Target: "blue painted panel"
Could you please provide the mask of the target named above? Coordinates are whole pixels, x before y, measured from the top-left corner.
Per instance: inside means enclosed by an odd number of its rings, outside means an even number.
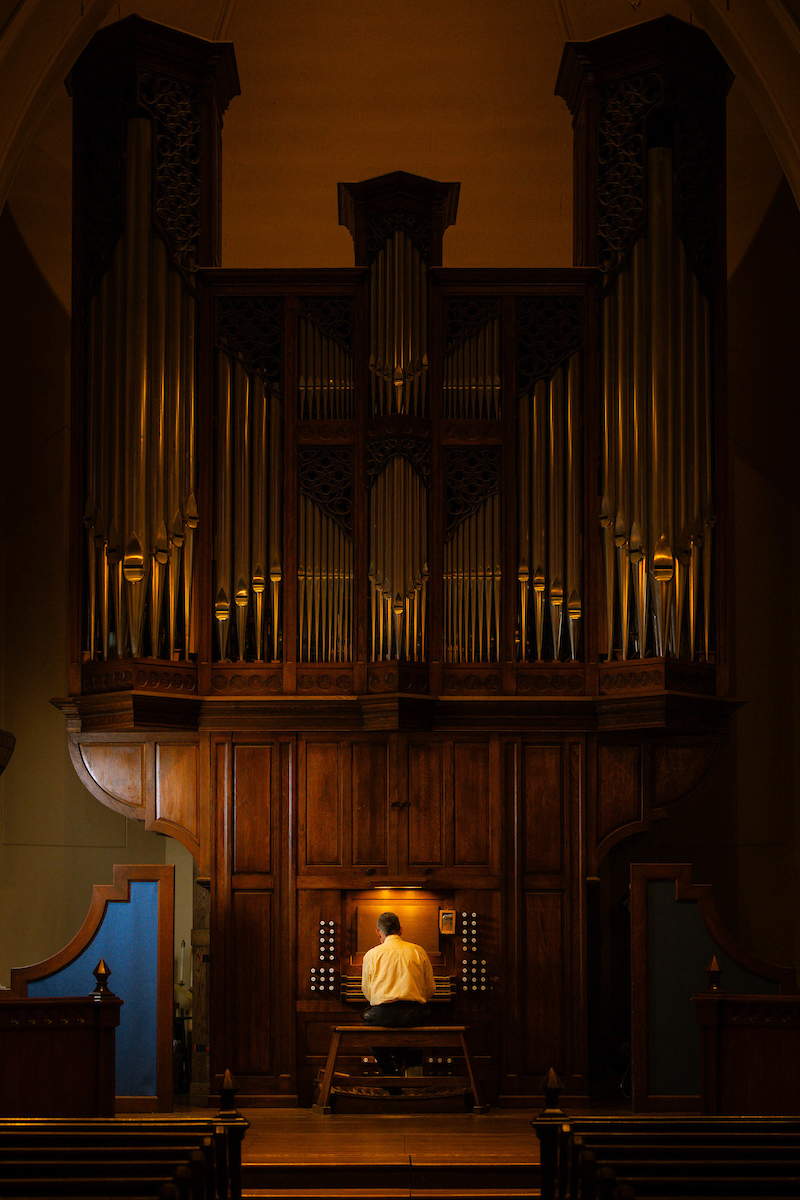
[[[154,881],[137,881],[130,884],[131,902],[110,901],[97,933],[88,947],[69,965],[45,979],[29,983],[28,993],[32,998],[88,995],[94,988],[93,970],[102,957],[112,972],[109,982],[110,989],[124,1001],[116,1037],[116,1091],[117,1095],[156,1096],[157,1032],[157,995],[158,883]]]
[[[648,1028],[649,1093],[653,1095],[700,1095],[700,1036],[691,997],[708,988],[705,970],[713,954],[717,956],[722,973],[721,988],[730,993],[778,994],[778,983],[756,975],[737,964],[720,949],[706,927],[696,902],[675,901],[675,881],[650,881],[647,886]]]

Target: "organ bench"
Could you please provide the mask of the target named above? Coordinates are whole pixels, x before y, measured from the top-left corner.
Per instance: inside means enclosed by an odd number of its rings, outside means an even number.
[[[322,1076],[318,1100],[311,1108],[316,1114],[328,1115],[332,1112],[329,1102],[336,1060],[344,1038],[352,1038],[361,1044],[374,1045],[384,1040],[388,1046],[420,1048],[434,1048],[455,1047],[464,1055],[467,1074],[465,1078],[453,1077],[450,1082],[468,1087],[474,1097],[473,1115],[486,1115],[490,1105],[482,1103],[466,1039],[467,1025],[442,1025],[422,1027],[394,1028],[352,1024],[334,1027],[326,1063]],[[390,1086],[399,1088],[422,1089],[443,1084],[441,1078],[426,1078],[422,1076],[348,1076],[348,1083],[354,1085]]]

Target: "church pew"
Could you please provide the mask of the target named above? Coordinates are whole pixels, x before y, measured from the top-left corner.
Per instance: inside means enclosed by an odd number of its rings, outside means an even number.
[[[248,1124],[239,1114],[205,1119],[152,1120],[142,1121],[18,1120],[0,1124],[0,1195],[51,1197],[71,1196],[98,1197],[113,1200],[117,1197],[175,1197],[181,1200],[238,1200],[241,1196],[241,1142]]]
[[[757,1197],[761,1200],[797,1194],[800,1183],[800,1122],[794,1119],[583,1118],[572,1121],[564,1118],[556,1135],[556,1156],[543,1155],[542,1197],[558,1195],[559,1200],[608,1200],[623,1186],[630,1188],[636,1197],[687,1197]],[[539,1120],[533,1123],[544,1143],[553,1136],[554,1121],[548,1131]],[[545,1160],[548,1164],[548,1179],[543,1178]]]

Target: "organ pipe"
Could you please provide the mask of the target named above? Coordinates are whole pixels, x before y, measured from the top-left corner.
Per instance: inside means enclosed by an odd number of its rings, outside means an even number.
[[[233,440],[234,450],[233,473],[234,494],[233,507],[234,532],[233,541],[233,592],[236,609],[237,655],[240,662],[246,658],[246,635],[248,611],[250,599],[250,538],[246,535],[255,513],[251,511],[251,498],[250,491],[252,460],[252,449],[250,423],[251,380],[240,364],[234,363],[234,419]]]
[[[143,654],[142,641],[149,568],[148,455],[149,441],[148,328],[151,233],[150,203],[151,181],[151,125],[145,118],[128,121],[127,165],[125,191],[126,228],[124,242],[125,345],[127,350],[123,402],[126,421],[125,438],[125,499],[123,517],[123,576],[126,584],[125,595],[129,619],[129,635],[132,656]]]
[[[500,317],[494,317],[484,323],[478,331],[459,342],[444,358],[443,380],[444,394],[444,416],[450,419],[496,419],[500,416],[501,360]]]
[[[576,660],[578,655],[582,614],[581,573],[583,523],[582,519],[581,486],[582,471],[580,426],[581,418],[579,399],[582,391],[581,374],[581,363],[578,356],[573,356],[567,367],[567,409],[565,444],[566,460],[565,492],[566,510],[566,612],[568,623],[570,658]]]
[[[500,497],[495,494],[489,496],[477,509],[458,524],[444,547],[444,577],[446,601],[444,625],[445,657],[448,662],[499,662],[500,630],[501,550],[499,542],[500,520]]]
[[[279,659],[281,618],[280,608],[281,600],[282,567],[281,536],[282,455],[280,406],[278,397],[272,395],[270,404],[269,443],[270,469],[269,478],[269,562],[271,597],[272,638],[271,649],[271,657],[274,662]]]
[[[323,332],[313,320],[301,315],[298,319],[298,376],[299,410],[301,419],[322,420],[351,418],[353,414],[354,371],[352,354],[343,348],[337,340]]]
[[[370,371],[373,415],[397,414],[424,415],[427,409],[427,267],[410,237],[401,230],[395,230],[378,252],[371,266],[370,293]]]
[[[605,546],[607,654],[627,658],[631,645],[636,655],[708,657],[714,653],[711,641],[712,536],[713,520],[711,326],[709,306],[672,224],[672,151],[667,147],[655,147],[648,152],[649,214],[647,235],[640,236],[602,301],[603,407],[603,495],[600,517]],[[613,526],[616,555],[609,555],[609,528]]]
[[[155,229],[152,216],[152,126],[147,118],[128,120],[124,178],[125,224],[108,268],[87,305],[85,409],[86,421],[85,519],[87,531],[86,657],[106,659],[134,656],[181,658],[191,653],[191,608],[194,534],[199,518],[195,494],[195,371],[196,303],[193,293]]]
[[[243,661],[261,661],[278,656],[280,590],[282,579],[280,529],[281,451],[280,428],[280,400],[257,373],[249,371],[236,358],[221,350],[217,351],[216,449],[214,496],[214,587],[218,656]],[[267,570],[271,589],[267,593]]]
[[[302,494],[298,498],[298,600],[300,660],[306,662],[345,662],[352,660],[352,617],[353,557],[352,541],[337,522],[327,515],[313,499]]]
[[[428,573],[427,550],[427,494],[424,483],[406,458],[399,456],[389,460],[377,478],[370,493],[370,525],[371,643],[373,660],[404,658],[408,661],[422,661],[426,653],[426,600]]]
[[[580,354],[575,354],[548,379],[537,379],[531,392],[520,400],[518,411],[518,515],[520,660],[526,661],[576,660],[579,656],[581,623],[583,612],[582,545],[582,451],[581,418],[582,375]],[[612,469],[605,449],[603,456],[604,482]],[[499,506],[492,519],[496,522],[495,544],[499,543]],[[529,553],[528,577],[525,581],[524,554]]]
[[[196,495],[196,414],[195,369],[196,301],[185,289],[182,296],[182,316],[181,337],[182,341],[181,374],[183,433],[183,449],[182,453],[183,483],[181,495],[181,508],[184,530],[183,561],[183,597],[184,653],[187,658],[195,652],[194,629],[192,618],[194,546],[199,517]]]
[[[224,352],[217,352],[217,413],[215,479],[215,511],[214,515],[215,561],[214,613],[217,624],[219,657],[224,660],[227,652],[229,625],[232,612],[232,547],[232,518],[233,456],[232,435],[234,392],[234,364]]]
[[[250,560],[251,564],[251,583],[254,607],[254,657],[258,662],[264,659],[264,640],[265,596],[269,563],[267,555],[268,549],[267,521],[268,505],[268,487],[269,420],[266,390],[259,380],[252,391],[252,508]]]

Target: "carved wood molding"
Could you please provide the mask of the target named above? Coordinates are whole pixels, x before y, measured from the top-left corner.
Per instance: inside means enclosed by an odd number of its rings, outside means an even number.
[[[122,815],[143,822],[146,829],[167,834],[182,843],[195,859],[202,874],[208,873],[209,844],[207,830],[206,765],[199,738],[163,730],[156,734],[114,734],[109,738],[101,733],[68,733],[69,754],[77,775],[89,792],[105,806]]]
[[[352,444],[355,440],[355,423],[351,421],[335,421],[299,420],[295,425],[296,440],[301,443],[322,444]]]
[[[175,664],[158,661],[151,662],[131,659],[112,662],[95,662],[84,664],[82,671],[82,691],[84,695],[115,691],[140,690],[197,694],[197,669],[195,664],[190,662]]]
[[[426,666],[406,666],[402,664],[393,664],[377,662],[370,665],[367,682],[370,693],[379,693],[400,692],[421,694],[429,692],[428,671]]]
[[[585,677],[582,664],[569,663],[566,670],[557,664],[548,664],[547,668],[536,670],[521,670],[517,667],[516,676],[516,687],[518,694],[531,696],[544,695],[583,696],[586,689]]]
[[[442,680],[442,692],[450,694],[474,695],[479,692],[493,695],[502,693],[502,673],[496,669],[484,670],[474,667],[458,670],[449,664],[444,670]]]
[[[322,695],[348,694],[353,692],[353,679],[352,670],[346,671],[337,668],[330,671],[320,671],[315,664],[311,664],[308,669],[297,675],[296,685],[298,693],[303,694],[315,693]]]
[[[247,669],[243,670],[239,667],[231,668],[224,664],[216,663],[211,678],[211,687],[214,694],[267,695],[280,693],[283,689],[283,677],[282,670],[254,670],[251,664],[247,664]]]

